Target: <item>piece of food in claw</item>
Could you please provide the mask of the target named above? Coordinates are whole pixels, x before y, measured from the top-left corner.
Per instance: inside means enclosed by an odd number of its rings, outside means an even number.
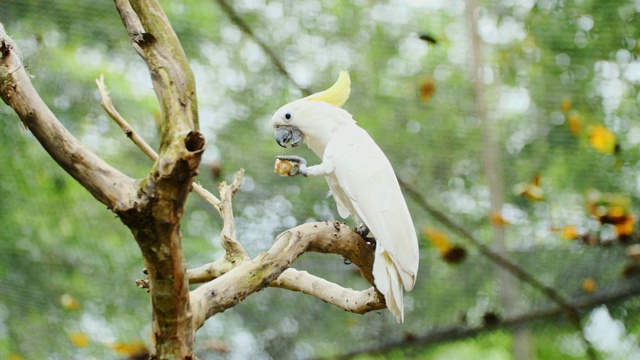
[[[275,165],[274,173],[275,172],[276,172],[281,176],[288,176],[291,172],[296,166],[296,164],[288,160],[285,160],[277,159]]]

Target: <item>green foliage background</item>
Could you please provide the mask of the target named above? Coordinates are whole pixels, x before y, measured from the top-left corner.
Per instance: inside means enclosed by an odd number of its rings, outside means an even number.
[[[599,293],[625,287],[638,279],[621,277],[622,269],[631,262],[617,239],[606,246],[563,240],[557,230],[572,224],[591,234],[606,232],[586,210],[588,192],[592,189],[629,198],[631,212],[638,213],[640,123],[637,90],[640,83],[640,10],[634,1],[493,0],[480,2],[478,10],[488,113],[503,169],[508,257],[571,300],[584,295],[581,284],[586,277],[597,280]],[[332,83],[340,69],[350,70],[353,94],[345,106],[386,152],[400,178],[416,187],[428,200],[490,245],[489,194],[482,161],[481,123],[474,111],[474,91],[470,79],[470,40],[464,1],[273,1],[247,0],[234,2],[233,8],[278,55],[299,85],[321,91]],[[143,266],[137,246],[126,228],[51,160],[8,107],[0,106],[0,301],[0,358],[49,359],[119,358],[110,344],[149,340],[149,295],[134,286]],[[269,118],[280,105],[301,96],[302,92],[276,69],[258,45],[231,22],[215,1],[162,1],[192,63],[198,86],[201,126],[208,142],[199,181],[211,191],[241,168],[247,169],[245,183],[234,201],[239,239],[253,256],[267,248],[278,233],[305,221],[338,218],[323,179],[283,179],[273,173],[274,156],[285,153],[272,139]],[[198,355],[203,359],[291,359],[338,354],[399,340],[410,334],[424,334],[438,327],[460,324],[463,314],[469,325],[479,324],[485,312],[505,313],[494,265],[450,233],[452,241],[466,246],[468,257],[459,265],[446,264],[421,232],[429,225],[446,231],[413,201],[408,201],[420,239],[421,265],[417,288],[406,296],[406,324],[399,326],[386,311],[360,316],[344,312],[308,296],[275,289],[266,289],[234,308],[211,319],[198,334]],[[103,73],[117,109],[150,144],[157,145],[157,105],[145,65],[133,51],[112,2],[11,0],[0,2],[0,19],[21,49],[34,85],[64,125],[100,156],[133,177],[143,177],[152,164],[122,134],[101,109],[94,79]],[[201,199],[191,195],[182,227],[187,260],[192,268],[214,260],[223,253],[218,243],[220,219]],[[391,358],[511,358],[512,334],[502,329],[468,340],[415,349],[399,349],[383,356]],[[539,359],[586,357],[575,332],[562,317],[530,324],[531,352]],[[593,343],[604,358],[638,358],[638,298],[608,307],[608,325],[622,329],[614,350]],[[364,288],[364,281],[337,257],[307,255],[295,265],[350,287]],[[604,125],[615,134],[621,150],[614,154],[601,154],[588,144],[589,125]],[[527,285],[518,284],[517,314],[554,305]],[[517,184],[530,182],[537,173],[545,196],[541,202],[530,202],[512,191]],[[433,81],[437,90],[428,102],[420,98],[420,86]],[[567,121],[576,113],[582,122],[581,134],[572,134]],[[67,293],[78,302],[77,310],[61,305],[60,298]],[[88,346],[75,346],[69,338],[80,332],[88,338]],[[315,162],[315,155],[302,147],[292,152]],[[213,339],[227,347],[229,353],[210,350]],[[585,312],[583,325],[595,324],[595,312]],[[418,39],[424,32],[436,38],[436,45]]]

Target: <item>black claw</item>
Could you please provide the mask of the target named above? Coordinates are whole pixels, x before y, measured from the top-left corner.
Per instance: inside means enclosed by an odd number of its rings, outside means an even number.
[[[368,227],[364,224],[362,224],[357,228],[356,232],[364,239],[366,239],[368,234],[370,233],[370,231]]]
[[[375,239],[370,232],[369,228],[364,224],[361,224],[361,225],[357,227],[355,231],[369,244],[371,245],[375,245],[376,244],[376,240]]]
[[[306,160],[299,156],[292,155],[288,156],[276,156],[277,159],[281,160],[290,161],[295,163],[302,164],[306,165]]]

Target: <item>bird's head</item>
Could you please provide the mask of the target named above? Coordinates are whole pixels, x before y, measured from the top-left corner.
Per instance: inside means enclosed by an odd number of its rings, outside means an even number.
[[[353,122],[351,116],[344,110],[340,108],[348,99],[350,92],[350,80],[348,72],[342,70],[335,84],[326,90],[291,102],[278,109],[272,118],[272,125],[274,129],[274,137],[278,144],[284,148],[295,147],[304,141],[315,151],[315,147],[322,151],[332,132],[338,126],[345,121]]]

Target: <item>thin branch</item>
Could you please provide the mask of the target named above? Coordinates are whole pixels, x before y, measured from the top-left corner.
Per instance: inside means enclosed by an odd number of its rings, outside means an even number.
[[[431,345],[474,337],[484,332],[504,328],[513,328],[536,320],[540,320],[548,318],[556,318],[566,312],[565,307],[553,307],[530,312],[508,318],[496,324],[484,324],[473,327],[468,327],[461,325],[444,328],[436,329],[422,335],[411,335],[401,340],[388,343],[378,347],[360,350],[336,356],[331,356],[326,358],[345,360],[353,358],[360,355],[380,355],[396,349],[406,349],[410,347],[421,348]],[[569,303],[572,308],[584,310],[588,310],[600,305],[609,305],[621,302],[634,296],[640,295],[640,285],[636,283],[626,288],[597,295],[591,296],[587,296]],[[318,359],[323,359],[326,357],[322,357]]]
[[[215,208],[218,209],[220,205],[220,201],[217,197],[197,183],[193,181],[192,186],[192,191],[198,195],[207,202]]]
[[[158,159],[158,155],[134,129],[130,125],[119,113],[115,108],[109,93],[104,82],[104,75],[102,74],[95,80],[101,97],[101,105],[107,113],[120,127],[128,138],[133,141],[135,145],[142,150],[144,154],[154,161]]]
[[[235,236],[235,222],[233,214],[232,199],[239,189],[241,185],[244,173],[244,169],[239,169],[233,182],[228,185],[224,181],[220,184],[219,188],[221,199],[219,207],[219,211],[223,221],[223,227],[221,231],[221,244],[226,252],[225,259],[232,265],[241,262],[246,261],[250,259],[249,255],[243,247],[237,240]]]
[[[371,311],[387,308],[383,296],[380,295],[374,287],[362,291],[358,291],[342,287],[336,284],[308,273],[308,272],[289,268],[280,274],[278,278],[270,284],[270,287],[275,287],[303,293],[317,298],[325,302],[336,306],[346,311],[358,314],[364,314]]]
[[[470,232],[428,203],[422,195],[413,187],[398,178],[401,186],[409,196],[431,216],[439,222],[456,233],[461,237],[466,239],[485,256],[504,269],[522,281],[527,283],[541,292],[560,306],[567,313],[569,320],[580,333],[588,349],[592,347],[584,336],[583,330],[577,310],[573,307],[553,288],[544,284],[531,274],[518,266],[509,260],[494,252],[486,246]],[[590,350],[589,352],[590,356],[594,356]]]
[[[3,27],[0,23],[0,96],[6,104],[13,108],[24,124],[56,162],[85,188],[99,201],[114,211],[128,207],[134,203],[138,182],[108,164],[87,148],[64,127],[44,102],[35,89],[23,65],[21,56],[13,40],[6,33]]]
[[[240,28],[240,30],[249,36],[267,55],[278,71],[279,72],[290,80],[296,87],[300,89],[305,96],[310,95],[311,91],[308,89],[303,87],[297,83],[286,69],[283,63],[272,49],[263,41],[257,37],[252,29],[237,13],[232,6],[227,3],[226,0],[216,0],[220,7],[234,24]]]
[[[207,282],[215,279],[219,277],[228,272],[235,267],[241,263],[233,263],[229,261],[226,257],[222,257],[214,262],[203,265],[197,268],[187,270],[187,276],[190,284],[199,284]]]
[[[101,105],[107,113],[120,127],[128,138],[132,140],[136,146],[141,149],[143,153],[153,161],[157,161],[158,155],[153,149],[133,128],[119,113],[114,106],[106,85],[104,82],[104,76],[101,74],[99,78],[95,80],[101,97]],[[220,212],[220,200],[207,190],[197,183],[193,182],[192,185],[192,191],[198,195]]]
[[[223,275],[241,264],[249,261],[250,257],[240,242],[236,240],[235,231],[235,222],[233,214],[232,199],[240,188],[245,169],[239,169],[233,182],[228,185],[224,181],[220,184],[219,189],[221,198],[216,208],[219,212],[223,222],[220,241],[222,246],[225,251],[225,256],[212,263],[206,264],[198,268],[187,271],[186,275],[190,284],[201,283],[211,281]]]

